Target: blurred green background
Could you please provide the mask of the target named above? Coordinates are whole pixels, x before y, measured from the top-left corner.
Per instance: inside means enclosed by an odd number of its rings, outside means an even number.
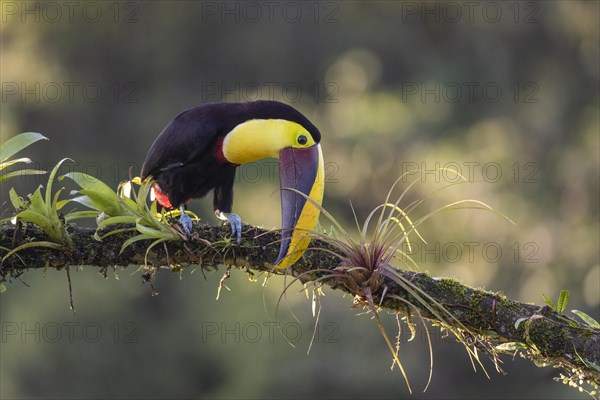
[[[421,227],[428,244],[419,244],[412,254],[422,270],[437,276],[451,276],[471,285],[501,291],[520,301],[542,303],[542,292],[555,299],[562,288],[571,291],[570,306],[600,318],[599,209],[599,3],[594,1],[500,2],[431,2],[343,1],[261,2],[115,1],[42,2],[2,1],[1,18],[2,141],[23,131],[39,131],[51,139],[21,152],[46,169],[65,156],[76,160],[69,168],[93,174],[114,186],[127,177],[131,165],[138,174],[147,149],[167,122],[180,111],[204,102],[276,99],[296,106],[320,128],[327,169],[325,205],[348,229],[353,227],[350,199],[360,219],[384,199],[389,187],[404,171],[425,170],[401,181],[397,195],[415,179],[408,201],[457,180],[439,168],[459,169],[470,182],[449,188],[428,199],[413,215],[420,216],[446,203],[467,197],[482,200],[516,221],[516,227],[489,212],[461,211],[440,214]],[[153,298],[135,268],[119,269],[105,280],[91,267],[73,274],[76,316],[69,309],[65,273],[30,271],[0,296],[2,335],[0,358],[1,398],[395,398],[408,395],[400,372],[390,371],[391,357],[371,317],[351,308],[351,298],[326,289],[321,320],[310,355],[306,354],[313,330],[310,301],[293,287],[275,322],[274,308],[284,284],[283,277],[251,283],[243,272],[235,271],[220,299],[215,300],[219,274],[187,270],[179,276],[162,270],[158,277],[159,296]],[[430,359],[422,331],[411,343],[403,343],[400,353],[416,393],[411,398],[587,398],[552,379],[558,373],[551,368],[540,369],[519,358],[503,357],[506,375],[497,374],[492,363],[484,361],[491,379],[472,369],[465,350],[430,327],[434,343],[433,381],[424,394]],[[246,222],[267,227],[280,226],[278,182],[273,160],[239,169],[234,209]],[[8,215],[7,190],[12,185],[24,196],[43,181],[34,177],[1,187],[2,215]],[[216,224],[210,198],[190,204],[206,222]],[[278,326],[294,341],[295,348],[284,341]],[[387,317],[390,334],[396,328],[392,316]]]

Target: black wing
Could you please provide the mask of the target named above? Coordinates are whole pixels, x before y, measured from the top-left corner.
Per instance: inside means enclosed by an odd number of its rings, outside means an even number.
[[[183,112],[171,120],[153,143],[144,162],[141,175],[142,179],[182,166],[198,157],[213,145],[218,129],[213,119],[208,116],[204,107],[197,107]]]

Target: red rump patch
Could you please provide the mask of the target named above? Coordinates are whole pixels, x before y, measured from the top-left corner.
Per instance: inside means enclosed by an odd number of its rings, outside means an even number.
[[[158,203],[162,206],[167,209],[172,209],[173,207],[168,196],[162,192],[161,192],[160,188],[157,184],[153,184],[153,189],[154,195]]]

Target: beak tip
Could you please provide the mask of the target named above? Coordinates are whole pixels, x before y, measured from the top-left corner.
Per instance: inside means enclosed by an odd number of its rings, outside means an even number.
[[[279,250],[279,253],[277,258],[273,265],[279,268],[280,268],[280,265],[285,258],[286,258],[288,249],[289,247],[289,242],[290,238],[283,240]]]

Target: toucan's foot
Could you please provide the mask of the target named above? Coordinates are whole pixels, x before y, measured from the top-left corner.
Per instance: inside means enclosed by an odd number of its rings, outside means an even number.
[[[191,238],[192,223],[192,219],[190,217],[185,211],[185,209],[181,210],[181,215],[179,221],[188,239]]]
[[[239,245],[241,241],[241,234],[242,230],[241,221],[240,217],[236,214],[232,213],[224,213],[218,210],[215,210],[215,215],[220,219],[228,222],[231,227],[233,237],[236,237],[236,243]]]
[[[228,215],[228,221],[231,227],[232,231],[232,236],[234,236],[238,239],[236,241],[238,245],[240,244],[241,240],[241,232],[242,230],[241,221],[240,217],[236,214],[232,214],[234,213]]]

